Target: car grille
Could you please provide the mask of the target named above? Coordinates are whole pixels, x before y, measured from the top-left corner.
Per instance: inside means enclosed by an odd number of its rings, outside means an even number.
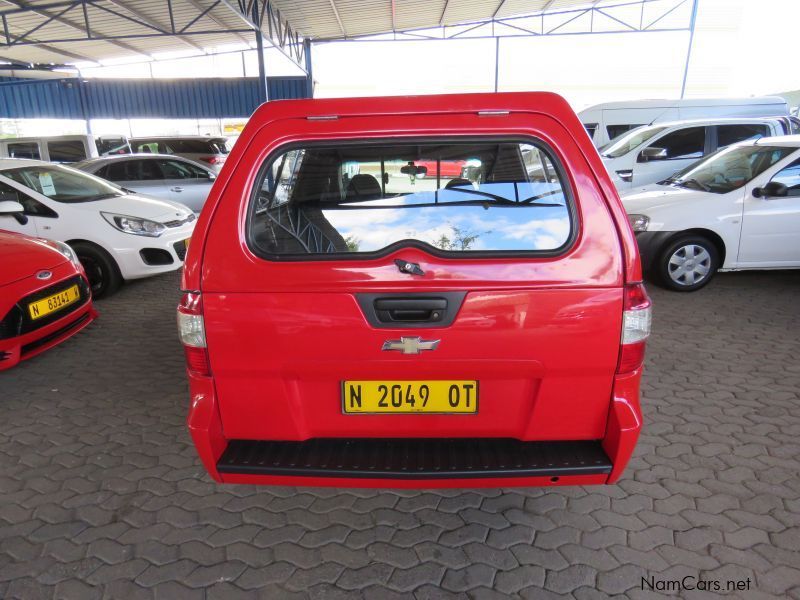
[[[185,241],[182,240],[173,244],[173,247],[178,257],[182,261],[184,261],[187,250]]]
[[[163,225],[169,228],[173,228],[178,227],[186,223],[192,222],[196,219],[196,215],[194,213],[190,213],[185,219],[179,220],[181,219],[164,222]]]
[[[0,322],[0,339],[6,339],[19,336],[33,331],[56,321],[82,307],[91,296],[89,287],[85,280],[79,274],[68,279],[61,281],[35,293],[21,298],[3,318]],[[79,300],[64,308],[48,315],[35,320],[30,319],[27,309],[28,304],[67,289],[77,283],[80,295]]]

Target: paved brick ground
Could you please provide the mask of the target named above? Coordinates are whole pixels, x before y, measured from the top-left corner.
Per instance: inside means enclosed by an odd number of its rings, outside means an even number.
[[[177,277],[170,275],[127,286],[119,295],[100,304],[102,319],[72,341],[0,377],[0,598],[167,598],[423,598],[450,597],[486,598],[571,596],[583,599],[619,594],[632,598],[648,597],[640,588],[642,575],[666,580],[690,575],[719,580],[752,578],[752,589],[740,597],[800,597],[800,273],[722,275],[705,291],[685,296],[652,289],[657,305],[645,387],[646,432],[623,482],[614,487],[405,492],[217,486],[207,478],[198,463],[183,423],[188,399],[174,323]],[[686,592],[681,596],[711,598],[714,594]]]

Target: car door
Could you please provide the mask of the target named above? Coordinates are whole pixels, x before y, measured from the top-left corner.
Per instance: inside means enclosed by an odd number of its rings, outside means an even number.
[[[172,199],[171,192],[165,182],[161,171],[156,160],[152,158],[143,158],[139,159],[129,159],[114,161],[109,164],[103,177],[122,187],[150,197],[166,200]]]
[[[761,267],[789,267],[800,266],[800,157],[796,151],[778,166],[770,169],[752,181],[744,201],[743,222],[739,253],[739,262],[741,266]],[[761,191],[770,181],[786,185],[786,196],[775,196]],[[752,193],[755,188],[759,189],[757,196]]]
[[[708,153],[707,130],[706,126],[692,126],[672,130],[652,140],[638,153],[633,169],[633,187],[651,184],[665,179],[674,173],[688,166]],[[647,151],[654,151],[661,148],[665,151],[663,156],[659,157],[654,156],[648,157]]]
[[[35,237],[50,238],[53,224],[58,217],[57,213],[52,209],[21,190],[4,181],[0,181],[0,196],[4,200],[10,200],[18,202],[23,206],[24,210],[21,219],[19,215],[0,215],[0,229],[22,233]]]
[[[175,159],[157,159],[158,166],[164,177],[164,184],[170,192],[170,199],[185,205],[195,212],[199,212],[204,204],[213,183],[213,177],[208,171],[187,161]]]

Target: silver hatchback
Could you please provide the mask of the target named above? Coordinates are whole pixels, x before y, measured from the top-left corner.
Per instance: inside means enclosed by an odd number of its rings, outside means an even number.
[[[211,169],[199,163],[177,156],[153,154],[129,154],[116,156],[103,157],[74,164],[73,167],[105,179],[131,191],[156,198],[178,202],[186,206],[195,212],[200,212],[216,177],[216,173]]]

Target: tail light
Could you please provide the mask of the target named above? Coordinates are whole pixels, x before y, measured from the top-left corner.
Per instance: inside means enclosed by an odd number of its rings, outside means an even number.
[[[214,165],[219,164],[223,162],[223,159],[221,159],[217,156],[203,156],[205,157],[200,157],[199,160],[200,160],[207,163],[211,165]]]
[[[617,369],[617,373],[627,373],[637,370],[644,362],[646,341],[649,336],[651,328],[651,302],[642,283],[627,285],[624,290],[623,319],[621,342],[621,347]]]
[[[210,376],[210,368],[208,358],[204,326],[201,295],[197,293],[185,293],[182,297],[177,310],[177,319],[180,341],[184,346],[187,368],[190,373],[197,375]]]

